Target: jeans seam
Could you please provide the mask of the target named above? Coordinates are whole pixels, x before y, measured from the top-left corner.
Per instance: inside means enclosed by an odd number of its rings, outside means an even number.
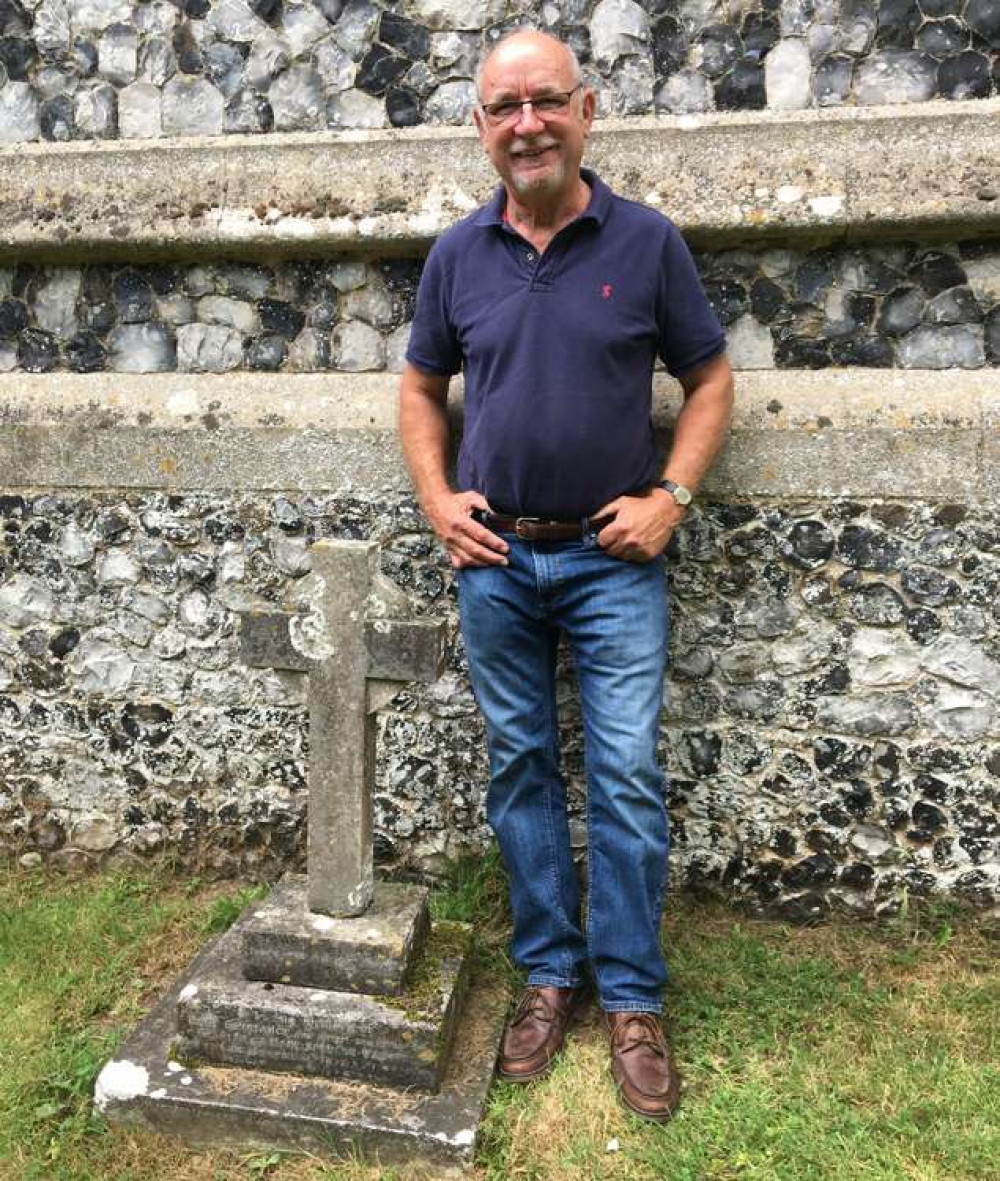
[[[662,1010],[662,1004],[643,1001],[602,1003],[602,1010],[609,1013],[620,1012],[646,1012],[660,1014]]]
[[[562,934],[564,941],[568,933],[568,916],[564,915],[562,910],[563,892],[560,878],[553,817],[552,785],[550,781],[545,792],[545,812],[549,853],[549,867],[554,895],[559,901],[559,911],[562,921]],[[558,748],[558,721],[552,694],[546,693],[546,717],[549,747],[548,755],[555,774],[559,775]],[[568,956],[563,951],[559,957],[564,966],[564,974],[569,975],[565,968],[573,966]]]

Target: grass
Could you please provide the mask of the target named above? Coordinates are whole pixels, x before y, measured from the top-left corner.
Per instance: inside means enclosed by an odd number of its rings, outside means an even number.
[[[669,909],[664,936],[673,973],[666,1020],[686,1082],[682,1110],[669,1126],[646,1125],[620,1109],[610,1081],[599,1015],[593,1011],[576,1029],[552,1076],[528,1088],[494,1085],[475,1173],[478,1181],[581,1181],[600,1178],[639,1181],[995,1181],[1000,1175],[1000,978],[995,945],[970,922],[945,911],[909,913],[889,927],[843,922],[807,929],[737,917],[719,907],[683,902]],[[0,1180],[5,1181],[254,1181],[424,1181],[439,1174],[418,1167],[382,1168],[357,1160],[334,1162],[284,1153],[193,1153],[164,1138],[109,1127],[89,1111],[94,1077],[121,1038],[211,932],[224,929],[259,890],[133,875],[71,880],[17,872],[0,879]],[[509,918],[496,857],[461,864],[431,902],[434,918],[475,923],[480,970],[514,974],[504,949]]]

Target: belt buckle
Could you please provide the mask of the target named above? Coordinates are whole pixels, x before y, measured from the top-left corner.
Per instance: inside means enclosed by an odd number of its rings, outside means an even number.
[[[538,517],[528,517],[522,516],[516,518],[514,531],[516,536],[522,539],[531,539],[531,527],[543,523],[543,519]]]

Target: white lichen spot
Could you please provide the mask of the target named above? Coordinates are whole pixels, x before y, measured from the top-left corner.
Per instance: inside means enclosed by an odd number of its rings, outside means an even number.
[[[812,211],[818,216],[828,217],[836,214],[841,211],[844,203],[843,195],[831,194],[810,198],[808,203]]]
[[[111,1102],[126,1102],[146,1094],[148,1090],[149,1080],[148,1070],[136,1063],[126,1060],[112,1060],[102,1069],[95,1086],[95,1107],[103,1113]]]
[[[183,1001],[191,999],[198,994],[198,987],[190,982],[179,992],[179,999]]]
[[[192,1082],[192,1076],[188,1075],[184,1075],[179,1081],[182,1086],[189,1086]]]
[[[313,572],[314,590],[311,595],[307,612],[303,615],[292,617],[289,622],[289,638],[294,649],[309,660],[319,661],[332,657],[336,652],[336,646],[330,633],[322,607],[326,597],[326,581]]]
[[[192,389],[179,389],[170,393],[165,402],[165,408],[168,413],[179,417],[197,415],[200,409],[200,402],[197,392]]]
[[[337,925],[335,919],[327,916],[316,914],[311,915],[311,922],[314,929],[323,932],[329,931]]]
[[[181,1064],[171,1059],[167,1064],[167,1073],[172,1074],[183,1072],[184,1068]]]
[[[432,1138],[443,1142],[457,1146],[468,1146],[475,1142],[475,1129],[464,1129],[452,1135],[445,1132],[431,1133]]]
[[[800,200],[803,196],[803,191],[800,187],[793,185],[783,185],[778,188],[776,195],[779,202],[787,204]]]

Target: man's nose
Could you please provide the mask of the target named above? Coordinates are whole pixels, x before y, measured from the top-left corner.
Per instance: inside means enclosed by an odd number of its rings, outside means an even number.
[[[537,114],[531,100],[524,100],[521,105],[520,113],[514,125],[521,133],[529,135],[536,134],[545,126],[544,122]]]

